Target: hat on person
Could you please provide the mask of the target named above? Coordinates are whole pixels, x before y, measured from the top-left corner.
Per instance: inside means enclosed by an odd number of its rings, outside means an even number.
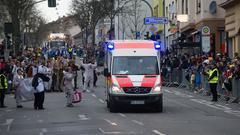
[[[207,59],[203,61],[203,64],[209,64],[209,60]]]
[[[39,66],[38,69],[38,73],[43,74],[45,74],[46,73],[44,68],[42,67],[44,66]]]

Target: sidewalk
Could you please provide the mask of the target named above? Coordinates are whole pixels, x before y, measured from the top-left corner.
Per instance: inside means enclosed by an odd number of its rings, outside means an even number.
[[[197,93],[186,88],[170,87],[165,87],[164,85],[164,89],[167,89],[172,90],[176,92],[179,92],[189,95],[202,99],[209,101],[211,101],[211,97],[212,98],[210,94],[209,96],[202,92],[197,92]],[[215,102],[222,105],[226,105],[236,108],[240,108],[240,103],[232,103],[230,102],[234,99],[232,97],[228,102],[223,99],[225,98],[221,95],[219,95],[218,102]]]

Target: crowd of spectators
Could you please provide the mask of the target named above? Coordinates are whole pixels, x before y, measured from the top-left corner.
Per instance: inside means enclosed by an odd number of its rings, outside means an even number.
[[[240,80],[240,57],[238,53],[235,53],[235,54],[233,58],[229,58],[227,54],[222,54],[218,53],[215,57],[208,55],[191,55],[187,54],[179,55],[171,54],[170,52],[170,54],[162,56],[161,61],[162,69],[162,73],[165,79],[172,79],[169,81],[175,81],[179,84],[181,83],[186,79],[188,83],[189,88],[195,91],[196,92],[206,91],[207,95],[209,92],[208,79],[208,75],[209,65],[214,64],[216,64],[219,71],[219,83],[218,90],[220,90],[224,91],[225,98],[228,102],[230,96],[232,96],[233,86],[232,88],[232,83],[233,79],[238,80]],[[174,74],[174,76],[171,75]]]

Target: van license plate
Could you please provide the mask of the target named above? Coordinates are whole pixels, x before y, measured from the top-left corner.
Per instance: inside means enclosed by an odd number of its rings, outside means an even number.
[[[141,105],[145,104],[145,102],[141,100],[135,100],[130,102],[132,103],[130,104],[137,105]]]

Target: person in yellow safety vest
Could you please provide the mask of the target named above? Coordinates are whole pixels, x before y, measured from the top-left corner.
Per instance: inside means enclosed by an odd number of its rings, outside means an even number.
[[[1,69],[0,74],[0,108],[5,108],[6,106],[4,104],[5,93],[8,88],[8,81],[6,76],[5,76],[3,71]]]
[[[212,100],[213,102],[217,102],[218,98],[217,100],[218,96],[217,91],[217,87],[219,78],[219,72],[217,68],[216,64],[212,64],[210,67],[210,69],[208,75],[209,73],[208,82],[210,86],[210,88],[212,95]]]
[[[70,59],[72,59],[73,49],[71,46],[69,49],[68,47],[68,54],[69,52]]]

